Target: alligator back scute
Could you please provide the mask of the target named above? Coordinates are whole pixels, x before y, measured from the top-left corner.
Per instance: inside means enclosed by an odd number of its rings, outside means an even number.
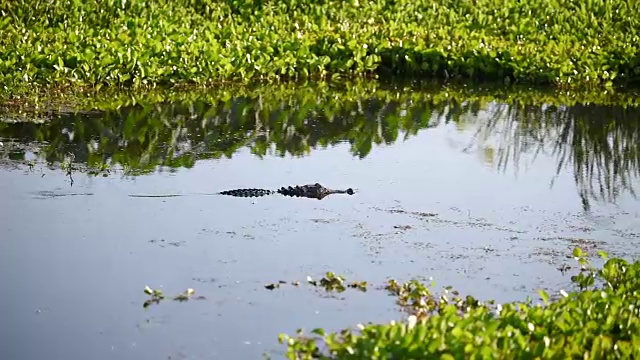
[[[223,191],[219,194],[232,196],[237,197],[259,197],[273,194],[275,192],[271,190],[251,188],[249,189],[238,189]]]
[[[299,197],[303,195],[304,191],[302,187],[301,186],[297,186],[293,187],[294,186],[289,186],[287,187],[281,187],[281,188],[277,190],[277,192],[283,195],[293,197]]]

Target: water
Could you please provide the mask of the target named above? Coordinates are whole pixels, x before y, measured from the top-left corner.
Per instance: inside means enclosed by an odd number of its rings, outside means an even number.
[[[637,260],[640,241],[639,205],[633,195],[638,175],[640,110],[621,106],[525,106],[477,100],[459,102],[435,92],[396,89],[358,94],[301,89],[285,93],[232,97],[201,97],[155,105],[128,105],[117,110],[54,114],[45,123],[0,123],[0,285],[4,292],[0,298],[0,359],[53,359],[189,359],[282,357],[283,347],[277,344],[277,334],[318,327],[334,330],[370,321],[381,322],[402,318],[391,298],[378,288],[389,279],[434,278],[438,288],[450,284],[463,293],[503,302],[535,297],[539,288],[554,292],[570,288],[570,276],[578,270],[570,256],[573,246]],[[321,200],[272,195],[259,198],[237,198],[210,194],[234,188],[274,188],[317,182],[332,188],[356,188],[356,195],[333,194]],[[352,289],[338,295],[306,284],[307,275],[319,280],[328,270],[371,285],[365,294]],[[204,299],[179,302],[168,299],[143,309],[145,285],[174,296],[192,287]],[[270,292],[264,286],[282,280],[288,283]],[[68,175],[64,163],[73,158],[73,170]],[[131,197],[131,195],[172,195],[177,197]],[[563,263],[574,267],[565,273],[559,270]]]

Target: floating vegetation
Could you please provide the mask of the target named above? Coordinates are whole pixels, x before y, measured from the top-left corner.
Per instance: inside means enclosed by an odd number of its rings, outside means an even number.
[[[20,0],[0,3],[0,60],[0,81],[9,89],[39,83],[68,87],[139,86],[188,83],[205,84],[227,80],[330,79],[379,75],[452,78],[458,77],[565,86],[612,86],[614,82],[638,82],[640,75],[638,48],[640,41],[640,9],[634,0],[597,1],[559,0],[512,1],[482,0],[310,1],[306,0],[264,1],[179,0],[175,1],[101,0],[90,2],[67,0],[48,3]]]
[[[333,272],[328,272],[319,280],[314,280],[312,277],[308,276],[306,281],[310,286],[323,288],[328,292],[343,292],[348,288],[356,289],[363,292],[367,292],[367,281],[362,281],[346,282],[345,278],[341,275],[337,275]],[[283,284],[288,284],[283,279],[278,282],[265,285],[265,289],[272,290],[279,288]],[[297,288],[300,284],[300,281],[294,281],[290,283]]]
[[[285,284],[288,282],[281,280],[280,281],[276,283],[272,283],[265,285],[265,288],[269,290],[273,290],[280,287],[281,284]]]
[[[180,294],[173,298],[173,300],[182,302],[184,301],[188,301],[190,298],[195,292],[193,289],[189,288],[184,293]]]
[[[144,309],[152,304],[158,304],[166,297],[161,289],[152,289],[148,286],[145,286],[144,292],[148,295],[152,297],[151,298],[145,301],[143,305]]]
[[[479,301],[470,296],[460,297],[458,293],[447,287],[442,295],[436,296],[423,284],[414,280],[401,284],[391,280],[386,286],[387,290],[396,297],[399,305],[410,313],[406,321],[377,324],[359,325],[357,330],[347,329],[331,334],[318,327],[306,336],[300,329],[294,337],[281,334],[278,341],[288,346],[287,355],[288,359],[377,359],[400,358],[404,359],[433,358],[451,359],[464,358],[536,358],[540,359],[573,358],[595,359],[606,358],[626,359],[637,358],[640,352],[640,261],[630,263],[623,259],[609,258],[605,252],[599,253],[605,264],[599,269],[592,267],[580,248],[576,248],[573,254],[584,269],[571,279],[582,290],[573,292],[560,291],[554,300],[544,290],[539,292],[543,304],[535,304],[531,301],[500,304]]]
[[[336,274],[332,272],[327,272],[323,278],[318,281],[314,280],[310,277],[306,278],[308,283],[314,286],[318,286],[323,287],[326,291],[330,291],[343,292],[348,288],[353,288],[365,292],[367,289],[367,281],[355,282],[347,283],[344,277]]]
[[[151,297],[143,303],[143,307],[146,308],[153,304],[158,304],[166,298],[162,290],[158,289],[153,289],[148,286],[145,286],[144,292]],[[183,302],[190,300],[195,293],[195,289],[189,288],[182,293],[172,298],[175,301]],[[207,299],[203,296],[199,296],[194,299],[201,300]]]

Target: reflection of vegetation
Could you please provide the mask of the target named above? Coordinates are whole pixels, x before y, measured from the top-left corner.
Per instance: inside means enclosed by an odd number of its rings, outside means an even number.
[[[244,147],[259,157],[273,152],[279,156],[302,156],[315,149],[349,141],[353,156],[366,157],[374,145],[394,143],[401,135],[409,137],[441,120],[463,124],[485,112],[491,115],[483,127],[488,134],[496,134],[506,118],[508,128],[516,124],[519,130],[511,133],[520,136],[503,140],[499,151],[502,167],[506,160],[518,162],[518,155],[533,147],[544,148],[551,140],[559,160],[559,169],[572,163],[585,203],[588,196],[613,197],[622,189],[630,190],[629,179],[639,174],[638,149],[640,98],[631,93],[581,94],[544,92],[501,87],[480,89],[471,87],[421,85],[409,87],[399,85],[385,86],[375,82],[349,84],[275,85],[253,88],[233,86],[213,92],[155,90],[145,93],[98,93],[91,96],[62,94],[55,106],[52,98],[44,98],[5,109],[5,114],[39,117],[49,114],[51,119],[40,124],[28,122],[0,123],[0,137],[18,139],[20,145],[7,152],[10,140],[6,142],[2,157],[17,160],[25,159],[28,153],[37,151],[39,157],[51,164],[63,162],[70,152],[77,163],[95,169],[96,174],[115,165],[121,166],[129,173],[148,173],[160,166],[173,168],[190,167],[199,159],[230,157]],[[63,103],[65,112],[52,112]],[[595,178],[598,189],[590,188]]]
[[[626,191],[635,196],[632,181],[634,177],[640,176],[640,109],[610,106],[575,105],[567,107],[537,107],[515,106],[505,107],[495,112],[489,121],[483,123],[481,129],[485,136],[482,141],[486,141],[488,136],[499,133],[498,167],[504,171],[510,163],[518,165],[523,154],[547,152],[557,156],[557,173],[566,168],[570,168],[573,172],[585,210],[590,209],[589,198],[608,202],[614,200],[621,191]]]
[[[342,141],[350,141],[354,155],[364,157],[370,152],[372,144],[391,143],[395,141],[400,130],[413,133],[427,125],[430,104],[425,102],[407,108],[406,116],[400,116],[401,108],[408,100],[387,102],[378,98],[366,98],[340,104],[319,102],[314,98],[297,99],[291,102],[271,102],[263,98],[237,98],[232,100],[214,102],[196,101],[186,104],[177,103],[165,105],[131,106],[96,114],[69,114],[56,117],[46,124],[38,125],[29,123],[5,124],[1,132],[2,136],[17,138],[27,141],[48,141],[41,149],[41,156],[51,163],[61,161],[61,155],[72,150],[77,160],[96,167],[108,161],[136,171],[153,171],[157,165],[172,167],[191,167],[197,159],[230,157],[242,147],[249,147],[254,155],[265,156],[273,146],[278,156],[289,154],[296,156],[307,154],[311,148],[334,145]]]

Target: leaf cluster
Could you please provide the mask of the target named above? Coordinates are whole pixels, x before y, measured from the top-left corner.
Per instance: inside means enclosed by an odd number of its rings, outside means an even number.
[[[537,0],[524,2],[516,0],[377,0],[373,1],[245,0],[99,0],[91,2],[76,0],[17,0],[0,3],[0,82],[9,88],[32,83],[54,84],[68,86],[145,86],[182,83],[209,84],[227,80],[246,81],[258,79],[327,78],[391,75],[422,77],[493,79],[565,86],[612,86],[614,82],[637,83],[640,78],[640,8],[635,0]]]
[[[539,291],[544,304],[533,305],[531,301],[492,305],[492,302],[482,303],[470,297],[449,299],[447,294],[436,296],[424,285],[414,280],[403,285],[391,281],[386,288],[398,297],[400,303],[413,310],[407,322],[360,325],[358,330],[347,329],[334,333],[327,333],[321,329],[314,329],[315,337],[305,336],[300,330],[296,337],[280,335],[280,341],[288,346],[287,356],[291,359],[323,358],[328,359],[411,359],[434,358],[450,359],[467,358],[471,359],[514,358],[536,359],[577,358],[592,359],[613,358],[622,359],[637,358],[640,354],[640,261],[630,262],[616,258],[608,259],[601,269],[590,268],[580,249],[573,252],[585,268],[585,276],[574,279],[583,289],[569,293],[562,290],[560,298],[552,301],[546,292]],[[584,278],[597,279],[601,286],[594,286]]]

